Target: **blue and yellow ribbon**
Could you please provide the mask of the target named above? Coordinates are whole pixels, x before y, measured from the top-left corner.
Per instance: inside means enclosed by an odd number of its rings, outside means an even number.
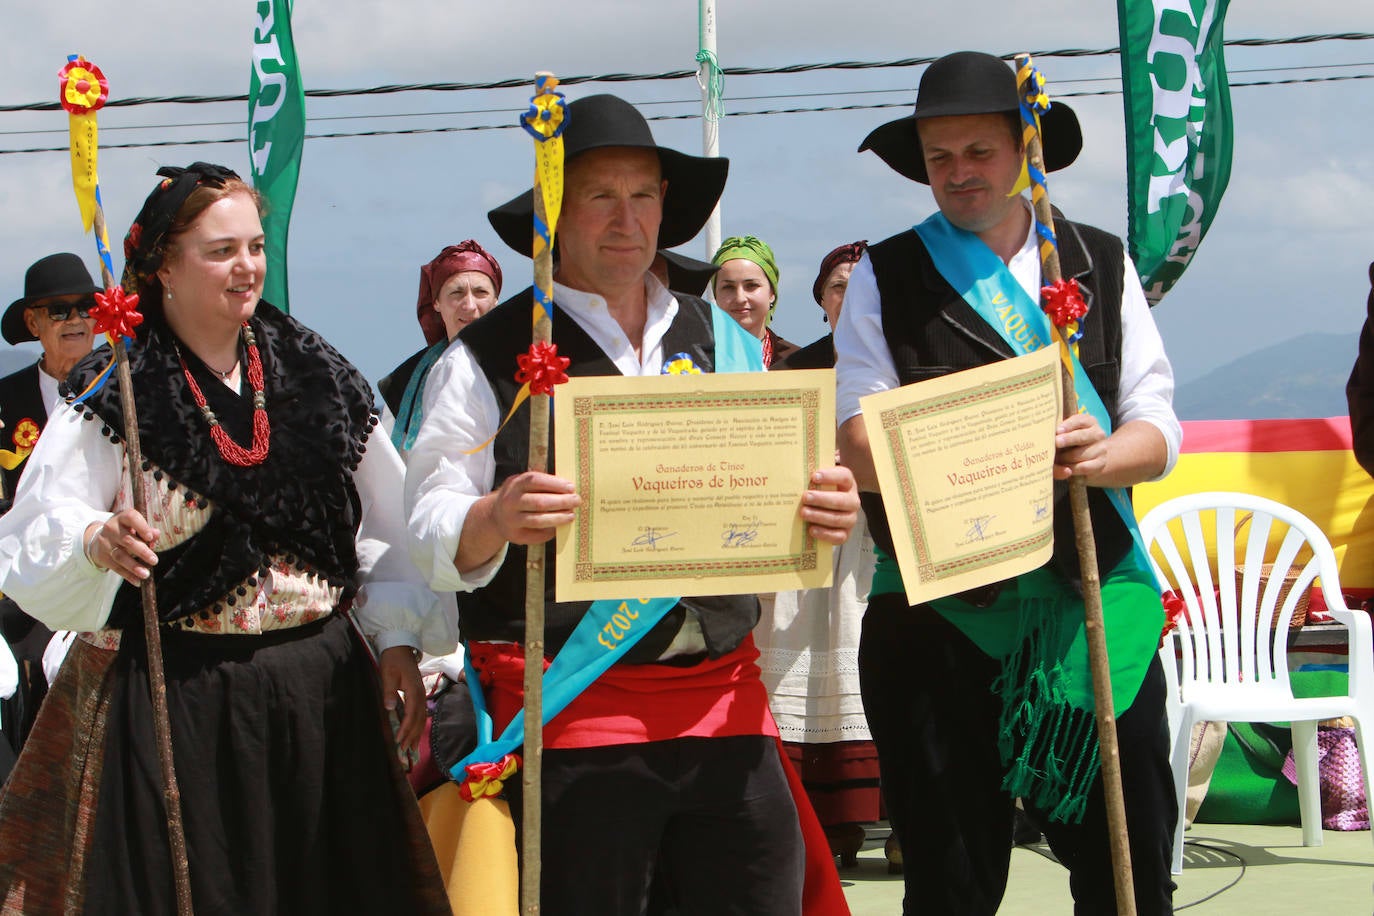
[[[552,74],[540,74],[536,79],[536,94],[531,98],[529,108],[521,119],[521,125],[536,141],[536,170],[535,193],[542,197],[547,225],[535,218],[535,237],[532,257],[537,258],[545,250],[551,250],[561,207],[563,188],[563,162],[564,156],[562,135],[568,121],[565,95],[556,91],[559,81]],[[535,288],[536,300],[548,311],[551,306],[551,292]]]
[[[541,220],[536,206],[533,220],[534,242],[531,256],[535,261],[543,254],[552,251],[563,196],[564,174],[564,148],[562,136],[569,119],[565,96],[555,90],[560,83],[553,74],[541,73],[536,76],[536,93],[531,97],[529,109],[520,118],[520,126],[535,139],[536,165],[533,193],[543,200],[545,220]],[[523,380],[510,408],[490,438],[463,454],[475,454],[488,447],[531,394],[531,384]],[[532,324],[537,328],[541,315],[552,322],[553,292],[551,282],[547,289],[537,281],[532,288],[535,307],[532,311]]]
[[[1040,116],[1049,110],[1052,104],[1046,89],[1046,78],[1034,65],[1030,55],[1019,55],[1017,79],[1020,113],[1023,126],[1023,150],[1028,151],[1033,140],[1037,140],[1041,134]],[[1048,199],[1047,179],[1045,173],[1030,163],[1029,155],[1023,155],[1023,173],[1012,193],[1018,193],[1030,187],[1032,199],[1032,215],[1036,233],[1040,240],[1039,249],[1042,264],[1053,254],[1057,255],[1057,240],[1053,227],[1038,219],[1036,206]],[[1051,332],[1061,348],[1062,362],[1072,378],[1074,358],[1078,351],[1077,345],[1082,336],[1081,321],[1076,320],[1063,327],[1051,321]]]

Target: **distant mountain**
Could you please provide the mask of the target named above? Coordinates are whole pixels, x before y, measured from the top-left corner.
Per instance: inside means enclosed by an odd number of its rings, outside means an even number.
[[[1344,389],[1354,361],[1354,343],[1348,334],[1312,334],[1300,336],[1239,358],[1179,387],[1175,392],[1174,408],[1182,420],[1312,418],[1345,415],[1347,411]]]

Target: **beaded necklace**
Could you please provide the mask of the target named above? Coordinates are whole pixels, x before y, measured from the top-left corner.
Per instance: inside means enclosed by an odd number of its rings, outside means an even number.
[[[208,405],[205,397],[186,364],[178,345],[174,343],[180,366],[189,385],[196,405],[209,425],[211,436],[221,456],[228,463],[242,468],[261,464],[269,453],[270,427],[265,408],[264,377],[260,356],[251,326],[245,320],[242,330],[247,352],[247,375],[253,394],[253,436],[251,448],[246,450],[232,440]]]

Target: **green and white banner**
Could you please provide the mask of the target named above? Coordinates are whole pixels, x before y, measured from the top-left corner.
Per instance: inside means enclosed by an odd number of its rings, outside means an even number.
[[[296,191],[305,132],[304,95],[292,37],[290,0],[256,0],[257,17],[253,45],[253,59],[249,97],[249,142],[253,185],[264,196],[267,212],[263,219],[268,263],[263,299],[288,313],[287,245],[290,217]]]
[[[1223,55],[1223,21],[1229,0],[1118,0],[1128,175],[1128,246],[1151,304],[1158,302],[1180,277],[1197,250],[1216,213],[1229,180],[1232,161],[1232,128],[1228,78]]]

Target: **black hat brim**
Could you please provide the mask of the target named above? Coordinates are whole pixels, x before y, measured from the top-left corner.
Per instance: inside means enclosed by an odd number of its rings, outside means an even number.
[[[678,252],[667,250],[661,250],[657,253],[664,257],[668,279],[668,289],[701,297],[714,276],[721,269],[719,265],[689,257]]]
[[[917,117],[913,114],[886,123],[871,131],[858,148],[859,152],[872,150],[890,167],[908,179],[928,185],[929,181],[917,128]],[[1041,137],[1046,170],[1052,172],[1068,166],[1076,159],[1082,147],[1082,132],[1073,108],[1056,101],[1041,117]],[[993,113],[1000,113],[1005,108],[981,112],[962,109],[948,112],[947,116]],[[923,112],[922,119],[947,115],[936,108]]]
[[[80,294],[92,294],[104,291],[91,281],[83,265],[80,270],[84,277],[77,277],[75,271],[71,271],[71,276],[46,289],[39,295],[31,296],[27,295],[11,303],[0,320],[0,335],[12,345],[39,340],[29,330],[23,314],[32,303],[45,299]]]
[[[652,147],[659,155],[663,177],[668,183],[656,247],[662,249],[684,244],[696,236],[706,224],[724,189],[730,161],[722,157],[698,157],[661,147]],[[533,188],[488,212],[489,222],[503,242],[514,251],[529,257],[533,250]]]

